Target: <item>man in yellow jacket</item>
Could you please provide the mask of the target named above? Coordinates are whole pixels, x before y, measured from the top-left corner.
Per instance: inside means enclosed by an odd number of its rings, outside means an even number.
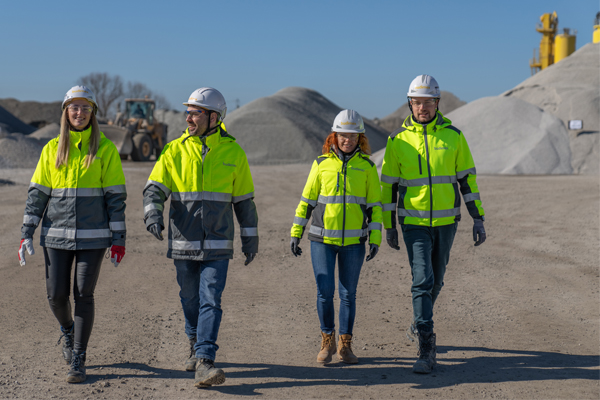
[[[257,214],[254,202],[254,187],[247,159],[243,150],[227,132],[223,121],[227,109],[224,97],[216,89],[204,87],[196,90],[185,103],[188,127],[182,136],[166,145],[151,174],[144,190],[144,219],[148,230],[159,240],[163,240],[162,230],[166,227],[163,218],[164,202],[171,196],[169,219],[168,246],[167,257],[174,259],[185,321],[185,331],[190,341],[190,356],[186,362],[186,370],[195,372],[195,386],[200,387],[221,384],[226,380],[223,370],[213,365],[218,347],[216,343],[222,315],[221,296],[225,286],[229,261],[233,256],[234,223],[233,216],[234,211],[241,230],[242,251],[246,257],[245,265],[249,264],[258,252]]]
[[[436,362],[436,336],[433,332],[433,307],[443,285],[444,276],[460,215],[460,191],[470,216],[474,219],[473,236],[476,247],[484,242],[487,237],[483,226],[484,214],[476,181],[475,165],[466,140],[462,132],[451,124],[437,109],[440,99],[440,89],[435,79],[428,75],[420,75],[411,82],[407,96],[412,115],[406,118],[401,128],[390,135],[386,148],[381,174],[383,214],[387,242],[392,248],[399,250],[396,223],[396,214],[401,227],[411,267],[413,315],[414,321],[407,333],[411,341],[417,336],[419,343],[419,358],[412,368],[414,373],[430,373]]]

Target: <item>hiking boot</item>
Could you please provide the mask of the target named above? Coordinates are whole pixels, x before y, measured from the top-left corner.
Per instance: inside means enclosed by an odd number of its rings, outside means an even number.
[[[58,340],[57,345],[60,343],[63,338],[65,339],[62,347],[63,357],[68,365],[71,361],[74,343],[74,323],[69,330],[65,330],[61,325],[61,330],[62,334]]]
[[[196,367],[195,380],[194,385],[199,388],[204,387],[221,384],[225,382],[225,375],[223,370],[214,366],[214,361],[209,359],[202,358],[197,362]]]
[[[190,355],[188,359],[186,360],[185,365],[185,370],[191,372],[192,372],[196,371],[196,367],[197,359],[194,348],[196,342],[196,338],[191,338],[189,339],[190,347]]]
[[[436,364],[436,354],[437,350],[436,343],[436,335],[431,331],[418,331],[419,348],[418,353],[419,358],[413,366],[413,372],[421,374],[427,374],[431,373],[433,368]]]
[[[418,331],[416,327],[414,322],[412,322],[408,329],[406,331],[406,337],[412,342],[413,342],[417,341],[418,337]]]
[[[349,364],[358,364],[358,359],[353,353],[351,347],[352,335],[348,334],[343,334],[339,336],[338,351],[338,356],[340,360],[344,363]]]
[[[335,330],[328,334],[322,332],[322,338],[321,349],[317,357],[317,362],[322,363],[328,363],[332,361],[332,356],[336,353]]]
[[[67,383],[78,383],[82,382],[86,380],[86,373],[85,362],[86,356],[85,352],[79,352],[74,350],[72,353],[70,369],[67,374]]]

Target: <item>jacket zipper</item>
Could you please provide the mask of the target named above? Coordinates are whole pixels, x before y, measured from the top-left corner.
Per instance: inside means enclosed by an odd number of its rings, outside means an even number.
[[[202,191],[204,191],[204,182],[203,169],[203,165],[210,150],[206,144],[206,137],[203,141],[201,137],[201,169],[202,187]],[[200,211],[202,230],[203,228],[203,239],[201,243],[202,248],[201,249],[200,259],[204,259],[204,247],[206,239],[206,229],[204,223],[204,218],[203,211],[204,201],[203,199]],[[205,154],[204,152],[204,148],[208,148]]]
[[[344,176],[343,200],[343,213],[342,234],[342,246],[344,246],[345,235],[345,231],[346,201],[346,185],[347,179],[346,181],[347,173],[347,163],[348,161],[346,156],[344,154],[344,160],[342,168],[342,172]]]
[[[424,125],[424,139],[426,152],[427,162],[428,173],[429,183],[430,205],[430,228],[432,225],[433,203],[432,183],[432,179],[430,163],[430,159],[428,147],[427,134],[427,127],[428,126]]]
[[[422,155],[418,154],[418,159],[419,171],[419,175],[422,175],[422,171],[421,156]]]

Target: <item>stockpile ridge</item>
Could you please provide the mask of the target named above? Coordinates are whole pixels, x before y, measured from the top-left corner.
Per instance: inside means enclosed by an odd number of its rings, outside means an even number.
[[[245,105],[227,115],[225,124],[229,132],[244,149],[251,164],[278,164],[311,162],[321,153],[323,142],[330,132],[335,117],[342,109],[314,90],[298,87],[287,87],[270,96],[260,98]],[[388,133],[365,118],[366,133],[373,151],[384,148],[387,141]]]

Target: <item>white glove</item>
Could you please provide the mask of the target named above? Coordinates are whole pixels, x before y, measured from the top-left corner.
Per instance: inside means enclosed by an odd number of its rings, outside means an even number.
[[[30,255],[34,255],[35,253],[33,246],[33,242],[31,238],[26,238],[28,239],[23,239],[21,240],[20,247],[18,253],[20,263],[21,267],[26,265],[25,254],[25,248],[29,254]]]

